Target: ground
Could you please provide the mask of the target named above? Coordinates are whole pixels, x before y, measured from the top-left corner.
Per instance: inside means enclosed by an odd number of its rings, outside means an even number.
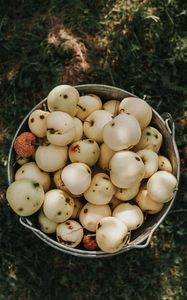
[[[187,298],[186,282],[187,278],[186,251],[187,236],[186,229],[187,200],[185,191],[186,181],[186,166],[187,150],[186,146],[187,134],[186,128],[187,86],[187,6],[184,0],[155,1],[141,0],[122,1],[116,0],[86,1],[76,0],[72,1],[46,0],[41,1],[1,0],[0,21],[0,97],[1,101],[0,110],[0,248],[0,300],[36,300],[40,299],[51,300],[61,299],[74,300],[98,299],[121,300],[137,299],[146,300],[182,300]],[[166,111],[172,114],[176,127],[176,139],[181,161],[181,177],[178,195],[170,212],[154,234],[149,246],[142,250],[133,250],[121,255],[100,260],[73,257],[59,252],[46,245],[31,233],[20,225],[18,218],[6,204],[5,193],[7,186],[7,159],[11,141],[20,122],[33,106],[46,96],[51,89],[61,83],[75,84],[86,83],[96,83],[112,85],[123,88],[148,101],[160,114]]]

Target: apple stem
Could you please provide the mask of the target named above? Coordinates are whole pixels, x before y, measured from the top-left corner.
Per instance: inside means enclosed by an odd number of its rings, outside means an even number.
[[[111,171],[111,169],[106,167],[102,169],[104,169],[104,171],[109,172]]]
[[[94,121],[92,120],[90,121],[86,120],[83,122],[86,122],[90,124],[90,126],[93,126],[94,125]]]
[[[43,103],[43,109],[44,111],[48,111],[46,103]]]
[[[83,111],[87,110],[81,106],[82,105],[77,104],[78,107]]]
[[[114,111],[114,118],[118,113],[117,105],[118,106],[117,102],[116,101]]]
[[[36,142],[32,142],[31,145],[35,146],[39,146],[43,143],[39,142],[41,143],[37,142],[39,143]]]
[[[14,161],[13,166],[14,167],[17,163],[17,161]],[[21,156],[19,157],[18,158],[18,159],[22,157]]]

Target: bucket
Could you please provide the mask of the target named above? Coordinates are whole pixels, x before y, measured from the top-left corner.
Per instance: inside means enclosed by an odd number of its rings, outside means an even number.
[[[82,257],[99,258],[112,256],[121,254],[130,250],[144,248],[148,245],[155,230],[161,224],[171,208],[176,197],[176,191],[174,196],[170,202],[165,203],[161,211],[154,215],[148,215],[143,225],[136,230],[132,232],[129,243],[116,253],[107,253],[100,250],[87,250],[79,248],[71,248],[56,241],[54,236],[43,233],[39,228],[37,224],[37,220],[35,215],[27,217],[20,217],[19,220],[22,225],[33,232],[35,235],[45,243],[59,251],[72,255]],[[160,116],[153,108],[153,116],[150,125],[158,129],[163,134],[163,144],[160,152],[169,159],[172,165],[173,173],[179,182],[180,166],[180,162],[179,155],[175,140],[175,127],[171,116],[169,113],[165,113]],[[93,84],[77,85],[75,87],[79,92],[81,96],[85,94],[94,94],[99,96],[103,102],[113,99],[121,101],[126,97],[138,97],[122,89],[105,85]],[[30,114],[37,109],[45,109],[46,107],[47,98],[45,98],[32,109],[26,116],[18,128],[12,141],[9,153],[8,162],[8,183],[11,184],[14,180],[14,175],[18,167],[15,164],[16,158],[16,154],[14,150],[14,143],[17,136],[21,133],[29,130],[27,124]]]

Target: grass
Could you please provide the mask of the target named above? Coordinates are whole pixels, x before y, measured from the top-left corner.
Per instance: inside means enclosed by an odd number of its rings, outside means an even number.
[[[186,251],[187,236],[186,231],[186,215],[187,211],[185,190],[186,182],[186,169],[185,165],[187,157],[186,147],[187,133],[185,129],[187,100],[187,41],[186,37],[187,19],[187,6],[183,0],[154,1],[120,0],[83,1],[79,0],[71,1],[48,0],[35,2],[31,1],[1,1],[0,22],[0,97],[1,101],[0,110],[0,186],[0,300],[54,300],[58,299],[79,300],[95,299],[124,300],[135,299],[182,300],[187,298],[186,282],[187,278]],[[20,225],[17,217],[7,206],[5,195],[7,184],[6,164],[10,143],[17,127],[25,115],[35,104],[47,95],[50,89],[60,83],[78,84],[83,83],[98,83],[114,85],[125,89],[145,99],[160,113],[167,111],[172,114],[176,125],[176,138],[181,159],[181,175],[180,190],[172,210],[159,228],[155,232],[149,246],[143,250],[134,250],[122,255],[101,260],[80,259],[58,252],[44,244]]]

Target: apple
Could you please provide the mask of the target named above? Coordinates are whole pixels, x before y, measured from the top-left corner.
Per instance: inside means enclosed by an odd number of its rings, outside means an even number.
[[[82,208],[80,212],[79,217],[80,222],[84,228],[91,232],[95,232],[96,230],[97,223],[104,217],[109,216],[111,216],[111,210],[109,206],[110,205],[95,205],[90,203],[86,203]]]
[[[147,187],[148,195],[152,200],[161,203],[165,203],[171,200],[173,197],[178,188],[178,182],[175,176],[169,172],[165,171],[158,171],[152,175],[149,179],[147,183]]]
[[[102,143],[100,146],[100,154],[98,162],[99,165],[102,169],[107,170],[109,169],[109,163],[111,159],[115,152],[116,151],[114,151],[108,147],[105,143]]]
[[[70,195],[70,196],[74,198],[81,197],[82,195],[83,194],[77,195],[75,195],[71,193],[65,185],[61,178],[62,169],[61,169],[57,170],[57,171],[53,173],[53,181],[55,185],[56,188],[59,189],[60,189],[64,191]]]
[[[56,229],[56,234],[57,240],[60,244],[68,246],[73,248],[80,244],[81,240],[82,242],[83,234],[83,229],[79,222],[78,222],[74,220],[70,219],[58,225]]]
[[[116,198],[122,201],[128,201],[132,199],[136,196],[139,191],[140,186],[140,182],[137,182],[139,183],[133,185],[132,187],[128,188],[117,188],[115,195]]]
[[[70,195],[61,190],[57,189],[52,189],[45,194],[45,197],[43,207],[43,211],[44,213],[47,218],[54,222],[59,223],[63,222],[70,218],[73,213],[74,207],[74,202],[73,198],[70,197]]]
[[[35,155],[35,159],[36,163],[40,169],[46,172],[54,172],[64,167],[67,161],[68,157],[68,153],[67,146],[61,147],[56,145],[50,144],[45,144],[47,145],[42,145],[37,148]]]
[[[82,139],[83,133],[83,124],[81,120],[76,117],[73,118],[74,123],[75,133],[74,137],[73,142],[75,142],[81,139]]]
[[[154,201],[148,196],[147,185],[148,184],[142,184],[138,193],[135,197],[134,199],[142,211],[149,214],[155,214],[159,212],[162,208],[164,204],[163,203],[159,203]]]
[[[115,217],[111,216],[113,217],[108,216],[110,217],[105,217],[100,220],[97,225],[96,232],[96,241],[100,249],[105,252],[110,253],[114,253],[122,249],[127,242],[128,238],[128,229],[126,225],[119,219]]]
[[[97,205],[99,205],[108,204],[114,195],[116,190],[116,188],[111,181],[109,176],[107,174],[103,173],[97,173],[92,179],[90,187],[84,192],[84,196],[86,200],[90,203]]]
[[[121,203],[123,204],[119,204],[114,210],[112,216],[113,216],[120,219],[128,228],[129,231],[134,230],[138,228],[143,224],[144,220],[144,216],[141,210],[137,205],[133,205],[129,203]]]
[[[56,228],[58,223],[55,222],[48,219],[44,214],[42,208],[39,212],[38,216],[38,220],[40,227],[40,228],[44,233],[49,234],[54,233],[56,232]]]
[[[152,150],[150,149],[142,149],[144,150],[140,150],[137,152],[136,153],[140,156],[144,163],[145,167],[145,173],[144,178],[148,178],[158,170],[158,165],[159,161],[158,154]]]
[[[20,216],[29,216],[33,214],[39,210],[43,203],[44,199],[44,190],[42,186],[42,185],[37,182],[30,179],[22,179],[15,181],[10,184],[6,192],[6,197],[10,206],[14,212]]]
[[[71,144],[69,148],[69,157],[72,163],[73,162],[81,162],[86,164],[89,166],[93,166],[97,161],[99,157],[100,153],[100,149],[97,143],[92,139],[82,139],[84,140],[80,140]]]
[[[167,171],[171,173],[172,173],[172,166],[170,160],[166,157],[162,155],[160,155],[158,156],[159,160],[158,165],[158,169],[161,170]]]
[[[145,101],[136,97],[125,97],[121,102],[119,106],[119,112],[122,113],[129,113],[135,117],[139,123],[141,128],[142,129],[146,128],[149,124],[151,122],[152,116],[152,110],[149,104]]]
[[[51,112],[49,116],[47,118],[47,138],[49,142],[55,145],[60,146],[65,146],[69,144],[74,140],[75,136],[75,123],[73,118],[65,112],[55,111],[56,112]]]
[[[83,163],[72,163],[63,168],[61,175],[61,178],[64,183],[70,192],[75,195],[79,195],[85,192],[89,187],[91,183],[91,172],[90,167]]]
[[[88,95],[81,96],[77,105],[78,109],[77,110],[76,117],[83,121],[93,112],[102,108],[102,102],[100,98],[96,95],[92,94],[88,94]]]
[[[83,240],[82,240],[84,248],[88,250],[95,250],[99,247],[98,246],[96,242],[96,235],[92,233],[90,234],[91,233],[87,233],[83,236]]]
[[[35,154],[37,141],[36,138],[36,136],[31,132],[23,132],[17,136],[14,143],[14,149],[17,155],[24,158],[29,158],[33,156]]]
[[[115,117],[118,113],[120,102],[121,101],[115,100],[110,100],[106,101],[103,105],[102,109],[103,109],[111,113],[113,113],[111,114]]]
[[[17,170],[15,174],[15,180],[26,179],[30,179],[39,183],[43,186],[45,192],[49,190],[51,182],[50,176],[49,173],[43,171],[39,169],[39,168],[35,162],[30,162],[26,163]]]
[[[41,110],[42,109],[38,109],[34,111],[30,114],[28,121],[28,125],[31,132],[36,136],[40,138],[42,138],[46,136],[47,131],[47,127],[46,120],[49,114],[51,114],[47,111]]]
[[[85,203],[84,199],[80,198],[76,198],[75,200],[74,198],[74,208],[72,216],[71,214],[71,219],[78,219],[79,217],[80,212]]]
[[[135,117],[132,116],[124,113],[118,115],[112,120],[105,125],[103,129],[103,139],[105,144],[114,151],[118,151],[131,148],[139,142],[141,135],[141,129],[139,124]]]
[[[131,151],[120,151],[115,153],[110,161],[109,167],[110,169],[110,177],[113,184],[119,188],[128,188],[133,187],[133,186],[138,184],[143,178],[145,173],[145,166],[141,158],[135,153]]]
[[[47,105],[50,112],[56,111],[60,111],[68,113],[71,116],[75,116],[75,115],[77,111],[77,106],[79,99],[79,93],[75,87],[68,85],[58,85],[50,91],[47,97]]]
[[[149,126],[142,130],[142,132],[141,137],[139,143],[134,146],[132,150],[135,152],[136,152],[143,149],[150,149],[157,153],[158,153],[161,147],[163,139],[162,134],[155,128],[151,126]]]
[[[97,110],[93,112],[85,119],[83,127],[84,129],[84,133],[87,138],[95,140],[99,144],[103,142],[103,131],[104,125],[111,121],[113,116],[112,115],[110,112],[103,110]]]

